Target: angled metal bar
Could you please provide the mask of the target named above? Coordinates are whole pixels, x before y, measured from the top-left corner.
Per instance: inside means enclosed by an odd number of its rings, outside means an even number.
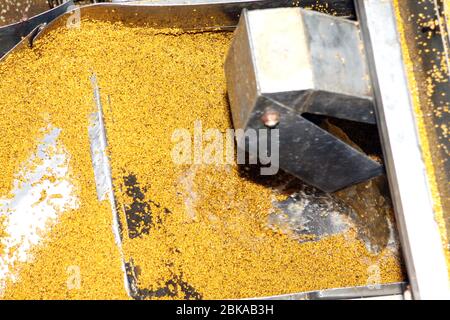
[[[382,174],[384,169],[382,165],[307,119],[303,114],[312,113],[367,123],[375,123],[372,94],[365,54],[357,23],[348,20],[298,8],[279,8],[260,10],[244,10],[225,63],[225,72],[234,128],[244,130],[251,129],[256,130],[269,129],[264,119],[269,112],[278,118],[275,128],[279,130],[279,167],[308,183],[326,192],[333,192]],[[255,149],[246,148],[255,157]]]
[[[391,284],[386,284],[370,286],[364,286],[341,288],[337,288],[324,290],[312,291],[300,293],[281,295],[272,296],[260,298],[264,300],[333,300],[356,299],[382,299],[403,300],[406,287],[406,283],[389,283]]]

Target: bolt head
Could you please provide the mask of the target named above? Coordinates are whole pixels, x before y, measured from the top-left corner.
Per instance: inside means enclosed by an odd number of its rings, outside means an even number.
[[[261,118],[261,120],[265,126],[269,128],[273,128],[279,124],[280,120],[280,116],[279,112],[272,110],[266,110]]]

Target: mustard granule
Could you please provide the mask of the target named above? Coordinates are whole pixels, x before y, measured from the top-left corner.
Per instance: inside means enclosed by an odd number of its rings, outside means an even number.
[[[121,220],[124,259],[135,267],[138,287],[144,292],[154,292],[163,287],[174,294],[162,294],[160,298],[201,298],[205,299],[257,297],[339,287],[402,281],[403,275],[398,257],[388,249],[377,255],[371,255],[353,231],[325,238],[319,241],[299,243],[297,238],[267,227],[268,216],[275,211],[273,201],[285,198],[267,183],[260,183],[250,178],[246,171],[235,165],[177,165],[172,160],[172,134],[177,127],[193,131],[195,121],[202,121],[203,130],[215,127],[222,132],[231,127],[223,64],[233,34],[225,32],[208,32],[186,33],[175,30],[158,30],[106,22],[82,20],[81,29],[56,29],[39,40],[33,49],[15,53],[0,64],[0,75],[5,81],[0,88],[0,123],[5,132],[1,139],[0,158],[5,165],[0,180],[0,193],[6,195],[11,186],[11,177],[33,148],[38,130],[49,122],[62,130],[60,139],[70,155],[70,176],[76,185],[80,208],[62,214],[42,245],[35,249],[33,261],[21,265],[19,281],[9,284],[3,298],[126,298],[119,250],[114,242],[111,209],[108,203],[98,203],[89,149],[88,125],[93,106],[93,94],[89,79],[92,73],[96,74],[100,87],[116,196]],[[125,212],[131,208],[138,208],[137,213],[149,215],[149,220],[136,226],[136,236],[131,237],[130,224]],[[81,282],[75,290],[67,283],[79,270]]]

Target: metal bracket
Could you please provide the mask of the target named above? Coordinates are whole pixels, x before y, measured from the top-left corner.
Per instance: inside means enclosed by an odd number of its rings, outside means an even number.
[[[370,82],[366,60],[358,25],[353,21],[298,8],[278,8],[272,9],[248,11],[244,10],[225,64],[227,83],[234,125],[235,129],[279,129],[279,163],[281,168],[308,183],[326,192],[332,192],[369,179],[383,173],[383,167],[363,153],[326,131],[304,117],[305,112],[344,119],[374,124],[375,120]],[[266,120],[269,113],[279,118],[272,127]]]

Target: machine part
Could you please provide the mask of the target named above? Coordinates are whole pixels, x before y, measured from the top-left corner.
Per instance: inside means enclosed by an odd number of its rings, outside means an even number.
[[[410,57],[405,57],[410,81],[415,83],[409,85],[417,88],[414,113],[416,118],[422,150],[435,208],[435,213],[440,226],[442,240],[447,256],[447,266],[450,270],[450,154],[449,124],[450,120],[450,88],[449,84],[450,76],[450,63],[449,58],[450,42],[450,2],[439,0],[428,0],[420,2],[397,2],[397,18],[401,24],[404,39],[403,50]]]
[[[140,3],[135,1],[120,3],[104,3],[85,6],[81,7],[83,17],[87,18],[92,17],[112,21],[120,21],[126,24],[132,21],[134,24],[147,25],[156,28],[179,28],[187,31],[192,30],[234,30],[238,22],[243,9],[247,9],[251,10],[255,9],[285,7],[298,7],[313,8],[318,5],[326,7],[335,15],[346,17],[350,19],[355,17],[353,1],[349,0],[308,0],[296,2],[291,0],[255,0],[241,1],[243,0],[229,1],[220,0],[214,1],[203,0],[192,2],[178,1],[174,2],[158,1]],[[58,19],[61,23],[64,19]],[[59,26],[55,23],[54,27]]]
[[[270,128],[274,128],[279,124],[280,118],[280,114],[276,111],[270,110],[266,110],[262,117],[261,116],[261,120],[266,127]]]
[[[95,19],[114,21],[120,21],[132,23],[154,23],[155,26],[164,27],[169,27],[178,24],[183,27],[183,21],[186,22],[185,30],[210,28],[213,29],[222,28],[229,29],[236,25],[239,9],[233,7],[229,4],[216,4],[209,6],[205,5],[193,6],[185,5],[171,6],[168,8],[158,4],[145,6],[139,6],[131,4],[123,5],[115,5],[107,4],[103,5],[96,5],[81,8],[83,17]],[[139,299],[157,296],[168,296],[173,295],[173,292],[166,290],[165,287],[152,291],[138,287],[139,266],[135,266],[132,259],[124,263],[124,272],[126,276],[126,284],[130,289],[129,293],[134,299]],[[198,298],[194,288],[181,281],[179,275],[174,275],[172,281],[166,285],[168,286],[176,282],[186,295],[193,298]],[[39,37],[47,32],[65,24],[66,19],[71,13],[67,13],[44,29],[38,36]],[[130,184],[132,189],[138,188],[139,184],[137,180],[133,180],[129,174],[123,178]],[[175,12],[174,16],[181,17],[182,21],[175,22],[167,20],[167,11],[174,13]],[[94,95],[96,98],[96,105],[101,107],[98,86],[94,85]],[[182,15],[188,12],[197,19],[198,25],[192,23],[193,18],[189,19]],[[143,218],[144,223],[151,223],[151,220]],[[216,19],[211,24],[211,13]],[[102,121],[99,115],[97,109],[97,121]],[[253,5],[257,2],[246,2],[249,6]],[[125,227],[118,225],[118,231]],[[236,14],[237,15],[230,15],[230,11]],[[139,191],[132,194],[139,195]],[[127,227],[132,225],[127,222]],[[106,133],[102,133],[106,138]]]
[[[91,158],[96,186],[97,196],[99,201],[109,201],[112,213],[112,222],[114,237],[122,259],[122,270],[124,274],[124,285],[128,294],[131,295],[131,288],[127,270],[128,264],[125,260],[122,248],[122,227],[120,223],[120,218],[117,209],[116,200],[114,194],[111,170],[107,153],[107,141],[100,93],[100,89],[97,82],[97,78],[94,73],[90,78],[93,89],[95,109],[91,115],[90,124],[88,131],[91,150]]]
[[[73,3],[72,1],[67,1],[66,3],[26,20],[5,26],[0,27],[0,59],[11,50],[26,37],[33,33],[35,35],[28,39],[33,39],[38,34],[42,27],[55,19],[69,10]]]
[[[134,5],[138,4],[141,5],[153,4],[157,3],[160,5],[169,5],[173,4],[180,5],[195,5],[202,4],[206,5],[221,4],[229,7],[230,9],[236,5],[241,6],[241,9],[247,8],[248,9],[274,8],[283,7],[302,7],[320,11],[325,11],[329,14],[345,17],[351,19],[355,19],[356,17],[353,0],[304,0],[298,1],[270,0],[235,0],[231,1],[217,0],[136,0],[113,0],[110,2],[117,3]]]
[[[96,75],[92,75],[91,80],[94,92],[94,100],[96,105],[96,109],[93,113],[91,119],[91,125],[89,129],[89,136],[91,143],[91,156],[94,169],[98,199],[100,201],[109,199],[113,206],[115,201],[114,201],[112,182],[110,171],[111,171],[106,150],[107,148],[107,142],[105,129],[103,121],[103,114],[100,94],[100,90],[98,86]],[[115,210],[114,206],[112,210]]]
[[[111,2],[110,0],[72,0],[75,4],[79,5],[83,5],[101,2]],[[68,0],[47,0],[48,4],[51,8],[57,7],[57,6],[61,5],[67,1]],[[115,1],[111,1],[113,2]]]
[[[392,0],[383,1],[373,0],[360,0],[356,2],[358,15],[365,41],[376,102],[376,111],[390,185],[393,191],[392,195],[403,249],[413,295],[415,299],[446,299],[450,298],[448,271],[429,187],[427,173],[422,155],[412,99],[408,84]],[[399,119],[404,119],[399,126]]]
[[[393,283],[391,284],[378,285],[359,287],[343,288],[315,291],[296,294],[274,296],[262,298],[265,300],[331,300],[354,299],[374,299],[397,300],[405,300],[404,294],[407,286],[403,283]]]
[[[288,0],[249,0],[245,1],[239,0],[232,1],[218,0],[211,1],[205,0],[187,1],[163,1],[129,1],[118,3],[105,3],[82,6],[83,17],[93,17],[113,21],[120,21],[124,23],[131,21],[140,24],[150,24],[154,27],[166,27],[179,28],[184,30],[213,29],[234,30],[239,20],[242,9],[254,9],[284,7],[299,7],[325,9],[333,14],[351,19],[356,17],[353,0],[306,0],[299,2]],[[48,24],[56,18],[61,18],[46,29],[46,31],[57,28],[62,24],[67,24],[70,15],[77,11],[73,0],[69,0],[63,4],[28,20],[0,28],[0,60],[16,46],[22,42],[37,26],[44,23]],[[61,16],[67,13],[65,19]],[[149,14],[154,15],[149,20]]]
[[[375,123],[369,76],[362,42],[357,24],[351,21],[297,8],[280,8],[274,9],[247,11],[243,13],[227,58],[225,67],[234,127],[246,130],[251,128],[256,130],[276,126],[280,131],[279,156],[280,167],[310,184],[327,192],[332,192],[369,179],[382,173],[383,169],[381,165],[364,154],[316,125],[304,117],[306,113],[324,115],[366,123]],[[269,119],[269,115],[276,116],[277,120]]]

